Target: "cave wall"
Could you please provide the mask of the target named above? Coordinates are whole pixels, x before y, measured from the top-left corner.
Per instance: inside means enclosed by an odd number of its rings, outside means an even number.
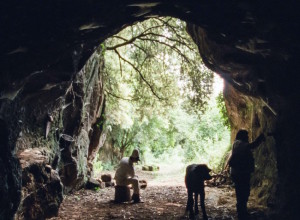
[[[0,157],[0,164],[1,168],[0,175],[0,192],[1,196],[0,198],[1,212],[0,219],[11,219],[12,214],[16,212],[19,206],[21,197],[21,191],[20,191],[22,183],[21,176],[22,176],[20,163],[16,156],[11,152],[8,144],[9,142],[9,132],[7,123],[2,119],[0,119],[0,148],[1,152]]]
[[[14,213],[18,210],[16,218],[21,219],[43,219],[57,214],[59,206],[63,199],[63,194],[83,187],[87,180],[91,175],[92,169],[87,166],[93,160],[88,157],[89,146],[100,138],[101,130],[98,129],[97,133],[92,129],[98,118],[102,116],[104,98],[103,91],[102,72],[103,64],[102,52],[98,51],[89,60],[82,70],[68,78],[62,73],[36,73],[29,81],[16,98],[11,100],[7,99],[0,101],[1,135],[1,149],[3,149],[0,160],[2,166],[1,175],[1,210],[4,206],[0,219],[11,219]]]
[[[294,78],[296,69],[300,68],[294,62],[295,57],[291,58],[290,62],[281,60],[277,62],[273,61],[278,58],[278,54],[271,54],[273,48],[268,46],[260,46],[260,50],[257,50],[258,44],[253,44],[250,46],[240,47],[237,42],[229,44],[219,39],[219,33],[210,32],[196,25],[189,24],[187,29],[197,45],[204,63],[210,68],[222,76],[225,80],[225,85],[224,96],[230,122],[232,127],[231,136],[232,142],[238,130],[242,128],[249,130],[250,140],[254,140],[262,131],[267,137],[268,133],[272,133],[264,144],[254,152],[256,169],[251,181],[253,188],[252,193],[257,197],[257,201],[268,208],[268,213],[271,219],[293,219],[298,215],[296,211],[299,207],[299,195],[298,186],[299,173],[294,171],[300,168],[296,158],[300,158],[299,151],[297,148],[297,130],[299,127],[299,95],[295,88],[295,82],[299,83],[299,77]],[[263,51],[269,51],[267,56],[262,56]],[[297,57],[297,53],[289,55]]]
[[[299,203],[299,192],[297,192],[298,181],[297,170],[300,167],[297,161],[299,158],[296,141],[299,116],[297,112],[291,109],[296,108],[294,100],[290,103],[283,99],[277,99],[278,105],[276,109],[271,108],[266,102],[259,97],[248,96],[238,91],[229,83],[225,82],[224,95],[226,107],[228,112],[228,116],[231,124],[231,141],[233,141],[239,129],[245,129],[249,131],[249,140],[252,141],[262,132],[266,135],[266,141],[258,148],[254,150],[255,166],[255,170],[252,176],[251,181],[252,188],[251,192],[256,198],[257,203],[267,208],[270,219],[294,219],[298,215],[297,211]]]
[[[259,146],[254,152],[255,162],[255,172],[253,173],[251,181],[252,189],[251,193],[255,195],[258,203],[259,204],[265,207],[273,208],[276,204],[275,197],[274,197],[277,187],[278,180],[277,165],[277,160],[275,140],[273,133],[267,137],[267,135],[274,131],[275,127],[274,123],[276,116],[263,101],[259,98],[244,95],[236,90],[233,86],[225,82],[224,90],[223,92],[229,119],[231,126],[231,144],[232,144],[239,129],[246,129],[249,133],[249,142],[254,141],[256,137],[258,137],[260,133],[264,133],[266,136],[266,141]]]

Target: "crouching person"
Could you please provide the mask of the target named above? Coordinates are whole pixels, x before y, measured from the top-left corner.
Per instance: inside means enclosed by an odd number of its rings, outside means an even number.
[[[122,158],[116,171],[114,179],[115,179],[117,187],[118,186],[125,186],[132,185],[133,191],[132,199],[134,203],[136,203],[141,202],[140,197],[140,190],[138,177],[135,175],[134,164],[135,163],[136,163],[140,160],[139,157],[139,151],[136,149],[134,149],[130,157],[126,157]]]

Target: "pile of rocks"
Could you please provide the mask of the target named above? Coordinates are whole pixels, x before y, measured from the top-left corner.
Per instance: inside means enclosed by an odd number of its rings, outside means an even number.
[[[106,187],[111,187],[115,185],[115,183],[113,182],[111,174],[102,174],[100,178],[94,179],[95,178],[90,178],[87,182],[85,187],[86,189],[90,189],[101,188],[102,189]]]
[[[159,169],[159,166],[153,165],[144,165],[143,167],[142,165],[142,170],[145,171],[159,171],[160,167]]]

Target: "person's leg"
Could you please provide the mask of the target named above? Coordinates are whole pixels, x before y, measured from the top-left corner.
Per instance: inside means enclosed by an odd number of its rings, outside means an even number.
[[[242,214],[242,209],[243,211],[242,204],[242,191],[241,186],[239,182],[237,182],[235,183],[236,199],[237,203],[236,204],[237,213],[239,217],[239,219]]]
[[[128,186],[129,185],[131,184],[133,188],[133,193],[132,198],[134,201],[135,202],[140,202],[140,188],[138,179],[134,178],[130,178],[130,179],[125,180],[125,182]]]
[[[247,203],[250,195],[250,173],[248,176],[248,174],[244,176],[243,177],[243,182],[242,201],[243,213],[246,215],[248,215],[247,207]]]
[[[241,219],[246,219],[247,217],[248,212],[247,211],[247,204],[250,193],[250,175],[240,175],[240,176],[235,178],[235,185],[237,201],[237,208],[238,218]]]
[[[130,185],[131,184],[133,188],[133,194],[139,194],[140,192],[140,188],[138,179],[134,178],[131,178],[126,180],[127,185]]]
[[[236,195],[236,207],[239,220],[240,219],[241,219],[243,207],[242,209],[242,205],[243,201],[242,196],[243,198],[242,193],[243,195],[242,190],[242,182],[240,176],[236,175],[232,175],[232,179],[234,183]]]

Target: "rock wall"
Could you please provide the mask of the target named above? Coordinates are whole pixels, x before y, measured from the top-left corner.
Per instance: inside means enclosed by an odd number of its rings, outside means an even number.
[[[296,211],[299,207],[299,190],[295,190],[299,182],[300,177],[298,172],[294,172],[299,168],[298,158],[300,158],[300,153],[297,147],[297,131],[299,127],[299,116],[298,112],[299,108],[299,95],[295,88],[295,83],[299,79],[291,77],[296,73],[297,66],[291,58],[289,62],[284,62],[280,59],[276,63],[273,59],[278,59],[278,54],[274,54],[270,53],[269,56],[262,56],[261,52],[267,50],[263,47],[257,50],[258,45],[252,45],[252,47],[242,47],[238,46],[239,40],[230,42],[230,44],[224,40],[220,40],[219,33],[208,31],[196,25],[188,25],[187,29],[197,45],[204,63],[210,68],[219,74],[225,79],[226,83],[224,94],[227,109],[232,127],[232,141],[236,134],[238,129],[243,128],[248,129],[252,141],[262,131],[265,135],[272,133],[264,144],[255,151],[256,170],[251,182],[254,188],[252,192],[256,195],[259,202],[269,208],[269,214],[272,219],[293,219],[298,215]],[[290,77],[284,77],[285,72]],[[288,89],[283,85],[288,85]]]
[[[43,219],[55,215],[62,201],[64,192],[69,192],[83,187],[90,175],[91,171],[88,167],[88,155],[90,144],[100,139],[101,129],[96,132],[92,128],[102,114],[104,97],[101,72],[104,63],[100,50],[90,58],[90,59],[82,70],[72,75],[65,75],[61,73],[36,73],[26,82],[16,98],[0,100],[1,136],[0,144],[2,152],[0,159],[0,164],[5,168],[1,170],[1,207],[6,207],[1,213],[1,219],[12,219],[14,213],[18,210],[17,218],[24,219]]]
[[[0,164],[1,168],[0,173],[0,195],[1,193],[0,202],[1,212],[0,219],[12,219],[13,214],[16,212],[19,206],[21,197],[21,187],[22,183],[21,176],[22,176],[20,163],[14,154],[9,147],[9,127],[6,122],[2,119],[0,119],[0,148],[1,152],[0,157]]]
[[[243,128],[249,131],[249,136],[252,141],[262,132],[267,136],[266,141],[258,148],[254,150],[255,164],[255,171],[251,179],[252,191],[251,193],[257,197],[258,203],[268,208],[268,212],[270,219],[294,219],[298,215],[296,211],[299,203],[299,192],[297,192],[298,178],[298,174],[297,170],[299,166],[296,158],[299,158],[299,153],[297,149],[297,127],[299,116],[294,110],[292,106],[296,107],[294,102],[288,103],[279,98],[277,100],[278,105],[276,109],[271,108],[268,104],[259,97],[253,97],[244,95],[236,90],[230,84],[226,83],[224,94],[226,106],[229,114],[229,118],[232,126],[231,136],[233,140],[238,130]]]
[[[261,133],[267,134],[275,130],[274,120],[275,122],[276,117],[272,111],[265,104],[260,98],[256,98],[244,95],[236,90],[229,84],[225,82],[224,92],[224,97],[227,111],[231,126],[231,142],[232,144],[239,129],[246,129],[249,133],[249,142],[254,141],[257,136]],[[255,163],[255,171],[252,176],[251,182],[252,188],[252,192],[257,198],[259,204],[270,208],[274,208],[276,202],[274,197],[277,187],[278,180],[277,165],[277,160],[275,140],[273,136],[267,136],[266,141],[262,144],[254,151]]]

